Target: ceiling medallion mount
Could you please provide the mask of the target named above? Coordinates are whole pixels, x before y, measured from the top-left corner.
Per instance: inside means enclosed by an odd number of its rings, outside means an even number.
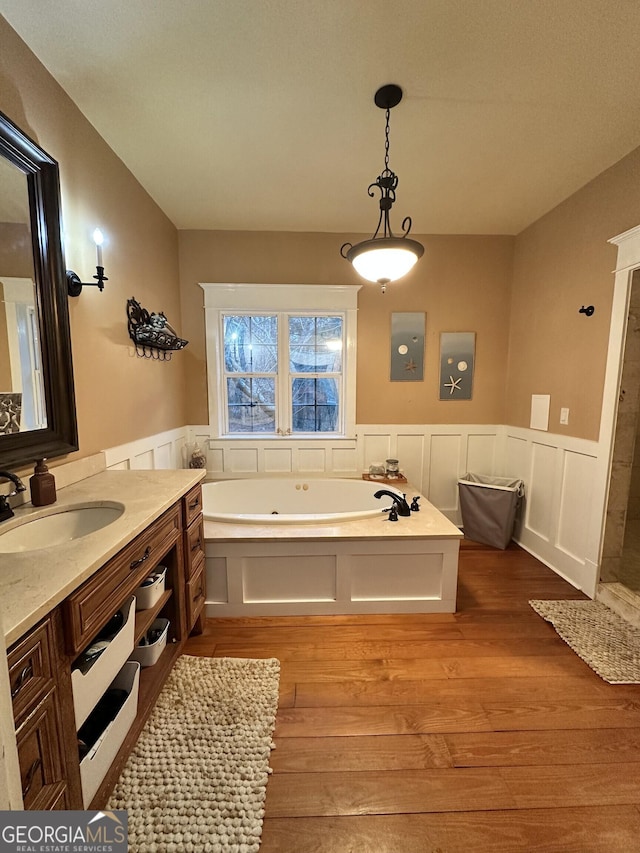
[[[386,111],[384,169],[375,181],[368,188],[368,196],[374,197],[376,189],[380,191],[379,207],[380,211],[377,227],[372,237],[355,245],[348,242],[343,244],[340,250],[341,256],[351,262],[358,273],[366,280],[379,283],[384,294],[387,284],[405,275],[423,254],[424,248],[420,243],[408,237],[412,226],[411,217],[405,217],[402,223],[403,236],[395,236],[392,231],[389,219],[389,213],[396,199],[396,191],[398,184],[398,176],[389,168],[389,124],[390,110],[399,104],[402,98],[402,89],[394,84],[387,84],[376,91],[374,98],[375,105]]]
[[[388,84],[378,89],[374,97],[375,105],[384,110],[390,109],[389,110],[398,105],[402,99],[402,89],[395,84]]]

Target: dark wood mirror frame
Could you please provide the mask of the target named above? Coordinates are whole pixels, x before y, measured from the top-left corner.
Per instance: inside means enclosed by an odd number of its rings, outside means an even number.
[[[43,429],[0,435],[0,468],[23,465],[40,458],[51,458],[78,450],[78,442],[66,279],[61,240],[61,220],[58,164],[4,115],[0,112],[0,155],[25,173],[28,187],[35,276],[36,307],[41,347],[47,427]]]

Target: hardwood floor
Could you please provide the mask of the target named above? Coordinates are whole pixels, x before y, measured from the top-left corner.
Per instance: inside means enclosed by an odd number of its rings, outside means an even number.
[[[503,552],[462,543],[457,614],[263,618],[208,620],[204,634],[187,641],[187,654],[280,658],[281,691],[260,853],[513,853],[527,850],[554,853],[617,853],[640,851],[640,685],[608,685],[589,669],[527,604],[529,599],[583,598],[580,593],[516,545]]]

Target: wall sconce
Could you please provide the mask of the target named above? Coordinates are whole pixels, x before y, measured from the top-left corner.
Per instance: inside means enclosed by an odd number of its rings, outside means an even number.
[[[71,270],[67,270],[66,274],[68,290],[68,296],[78,297],[82,291],[83,286],[97,286],[101,292],[104,288],[104,282],[108,280],[104,273],[104,269],[102,255],[102,246],[104,237],[100,229],[96,228],[93,233],[93,239],[96,245],[97,253],[97,260],[96,273],[93,277],[97,281],[89,282],[82,282],[77,274]]]

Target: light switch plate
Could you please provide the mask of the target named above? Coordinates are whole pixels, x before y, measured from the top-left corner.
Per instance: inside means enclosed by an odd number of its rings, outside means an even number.
[[[560,408],[560,424],[565,425],[569,424],[569,408]]]

